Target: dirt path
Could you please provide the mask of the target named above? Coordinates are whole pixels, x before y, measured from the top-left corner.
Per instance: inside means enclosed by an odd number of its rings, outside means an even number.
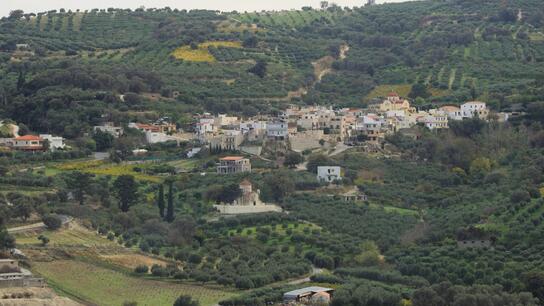
[[[319,274],[323,272],[323,269],[317,268],[313,266],[312,265],[312,270],[310,274],[310,276],[304,278],[293,280],[288,282],[289,285],[296,285],[309,282],[311,281],[310,277]]]
[[[322,80],[324,76],[328,74],[333,72],[332,66],[336,59],[332,56],[326,56],[314,62],[311,63],[314,68],[314,72],[315,80],[309,87],[313,87]],[[338,59],[343,60],[348,56],[346,55],[349,50],[350,49],[348,45],[341,45],[340,47]]]
[[[18,227],[10,228],[8,229],[8,233],[12,234],[19,233],[30,232],[34,231],[45,230],[46,226],[43,222],[39,222],[39,223],[32,224]],[[64,225],[70,223],[73,219],[72,217],[63,215],[59,215],[60,219],[61,217],[62,225]]]
[[[334,156],[339,154],[345,151],[350,148],[350,147],[342,143],[337,143],[334,151],[329,154],[329,156]]]
[[[291,98],[300,98],[306,94],[307,94],[308,90],[314,87],[318,83],[328,74],[332,73],[333,71],[332,65],[336,59],[332,56],[325,56],[312,63],[314,70],[314,75],[315,79],[313,83],[308,86],[303,86],[293,91],[289,91],[286,97],[262,98],[238,98],[226,99],[229,100],[241,100],[239,99],[252,100],[257,101],[266,100],[274,102],[281,102],[290,101]],[[350,48],[348,45],[341,45],[338,59],[343,60],[345,59]]]
[[[340,50],[339,59],[344,60],[346,58],[347,54],[347,53],[350,49],[349,45],[342,45],[340,48]]]
[[[334,57],[330,56],[326,56],[312,63],[312,65],[314,68],[314,75],[316,80],[312,85],[312,87],[317,83],[321,81],[324,76],[332,72],[332,64],[334,63],[335,59]]]

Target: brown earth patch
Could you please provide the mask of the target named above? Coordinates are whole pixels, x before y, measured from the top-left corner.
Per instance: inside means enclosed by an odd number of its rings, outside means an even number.
[[[128,268],[133,269],[140,265],[145,265],[149,267],[153,266],[155,264],[165,266],[169,263],[166,261],[143,255],[139,254],[116,254],[114,255],[99,255],[102,259],[113,264]]]

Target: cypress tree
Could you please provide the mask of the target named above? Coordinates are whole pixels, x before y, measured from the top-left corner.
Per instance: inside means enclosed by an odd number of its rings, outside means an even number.
[[[165,185],[161,184],[159,186],[159,191],[157,203],[159,209],[159,213],[161,218],[164,218],[165,203],[164,202],[164,186]]]
[[[170,223],[173,222],[175,218],[174,215],[173,193],[173,182],[171,179],[169,182],[168,202],[167,210],[165,218],[165,222],[166,221]]]
[[[26,82],[25,74],[23,73],[22,68],[19,72],[19,75],[17,83],[17,90],[21,90],[25,84]]]

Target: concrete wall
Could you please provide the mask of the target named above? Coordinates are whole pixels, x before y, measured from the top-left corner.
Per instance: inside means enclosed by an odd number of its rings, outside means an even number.
[[[325,139],[323,132],[323,130],[310,130],[308,131],[300,132],[290,137],[291,148],[295,151],[301,152],[307,149],[313,149],[321,147],[319,143],[319,139]]]
[[[262,146],[240,146],[240,151],[253,155],[260,156],[262,151]]]
[[[252,214],[256,213],[275,212],[282,212],[282,208],[278,206],[274,205],[261,205],[253,206],[231,205],[213,205],[222,214]]]

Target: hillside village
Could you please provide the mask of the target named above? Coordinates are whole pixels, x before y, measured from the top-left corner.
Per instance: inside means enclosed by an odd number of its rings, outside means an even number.
[[[15,9],[0,19],[0,306],[72,306],[81,305],[130,306],[509,306],[544,306],[544,11],[541,0],[432,0],[382,4],[369,0],[360,7],[344,7],[325,1],[296,10],[254,11],[185,10],[181,7],[149,8],[52,9],[38,14]]]
[[[154,123],[129,123],[128,127],[143,131],[147,143],[152,144],[170,141],[189,141],[195,144],[198,151],[202,147],[218,151],[241,151],[246,153],[259,155],[261,151],[258,144],[263,144],[266,140],[289,141],[292,149],[299,152],[320,147],[323,141],[331,143],[382,145],[385,140],[385,136],[409,130],[418,124],[430,130],[448,129],[448,121],[459,121],[470,118],[476,118],[506,122],[511,113],[492,113],[484,102],[470,101],[457,106],[442,106],[436,109],[418,110],[411,105],[410,101],[392,92],[380,103],[372,104],[367,108],[349,108],[335,109],[323,106],[291,106],[277,116],[265,114],[247,118],[223,114],[213,115],[208,113],[194,116],[194,124],[186,130],[178,131],[175,125],[162,120]],[[95,126],[94,130],[108,133],[118,138],[123,132],[123,126],[114,126],[111,122],[100,126]]]
[[[108,122],[92,127],[93,135],[108,135],[113,139],[120,139],[136,130],[142,141],[142,146],[131,150],[132,160],[121,164],[144,163],[153,145],[169,144],[184,148],[185,160],[199,160],[204,152],[216,156],[215,170],[202,172],[201,175],[235,176],[230,192],[222,186],[219,196],[213,200],[213,207],[217,215],[230,217],[276,213],[289,213],[275,201],[266,203],[258,186],[254,182],[263,170],[258,166],[254,170],[251,162],[259,159],[278,158],[273,162],[280,167],[288,163],[286,155],[316,151],[341,152],[350,148],[362,148],[366,152],[384,152],[387,136],[399,133],[418,138],[417,126],[432,133],[437,133],[448,128],[448,122],[471,119],[507,121],[509,114],[491,112],[484,102],[470,101],[457,106],[443,106],[437,109],[419,110],[411,105],[410,101],[391,92],[386,98],[366,108],[347,108],[335,109],[323,106],[300,106],[292,105],[277,115],[263,114],[247,118],[225,114],[213,115],[207,113],[194,116],[190,127],[180,127],[170,122],[168,116],[152,122],[131,122],[124,126]],[[352,205],[369,204],[369,196],[349,179],[345,168],[332,162],[323,162],[315,168],[315,181],[320,187],[316,192]],[[72,141],[46,134],[19,136],[20,128],[12,123],[5,123],[3,129],[14,136],[0,139],[4,152],[12,151],[35,155],[48,151],[55,152],[70,151]],[[315,290],[310,287],[295,290],[296,296],[291,300],[290,293],[285,293],[286,305],[308,304],[320,298],[330,304],[333,288]],[[307,162],[303,156],[296,171],[305,171]],[[22,288],[33,287],[28,283],[23,283]],[[234,197],[227,195],[233,193]]]

